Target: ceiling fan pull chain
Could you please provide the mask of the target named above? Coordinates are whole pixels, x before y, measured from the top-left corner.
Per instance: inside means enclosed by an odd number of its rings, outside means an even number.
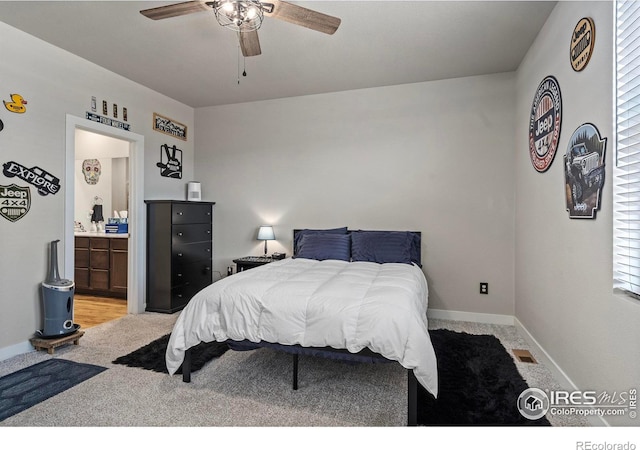
[[[240,51],[241,53],[240,43],[238,39],[238,43],[237,50],[238,48],[237,59],[237,83],[239,86],[240,82]],[[238,31],[238,35],[239,37],[239,33]]]
[[[242,75],[245,77],[247,76],[246,69],[246,57],[243,57],[243,71]]]

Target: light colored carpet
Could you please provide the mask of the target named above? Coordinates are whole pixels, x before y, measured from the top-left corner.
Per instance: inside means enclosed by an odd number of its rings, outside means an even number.
[[[130,315],[86,330],[78,346],[70,345],[57,348],[53,357],[100,365],[109,369],[77,386],[1,422],[4,427],[48,426],[67,427],[135,426],[140,427],[154,426],[171,427],[187,426],[262,427],[303,426],[308,427],[401,426],[406,424],[406,371],[397,364],[349,365],[319,358],[300,357],[300,390],[291,390],[291,355],[267,349],[249,352],[230,351],[193,374],[191,384],[183,383],[180,375],[174,376],[110,363],[117,357],[124,355],[171,331],[177,315],[147,313],[139,315]],[[432,320],[430,328],[445,328],[477,334],[495,334],[507,349],[528,347],[514,327]],[[531,387],[555,389],[559,387],[544,365],[515,362],[518,368]],[[0,376],[52,357],[44,352],[33,352],[0,362]],[[587,426],[586,422],[576,418],[548,417],[555,426]]]

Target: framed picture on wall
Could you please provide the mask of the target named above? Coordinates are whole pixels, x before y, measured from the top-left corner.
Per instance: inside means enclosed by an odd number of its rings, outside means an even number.
[[[186,141],[187,139],[187,126],[173,120],[169,118],[163,116],[157,113],[153,113],[153,128],[154,130],[174,137]]]

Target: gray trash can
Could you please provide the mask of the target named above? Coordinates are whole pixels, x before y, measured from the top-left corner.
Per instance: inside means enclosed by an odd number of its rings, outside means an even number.
[[[47,278],[42,284],[42,297],[44,313],[44,329],[36,332],[41,337],[58,337],[74,333],[80,327],[73,323],[73,303],[75,288],[75,283],[69,279],[60,279],[57,262],[57,243],[60,240],[51,241],[50,250],[50,254],[49,273]]]

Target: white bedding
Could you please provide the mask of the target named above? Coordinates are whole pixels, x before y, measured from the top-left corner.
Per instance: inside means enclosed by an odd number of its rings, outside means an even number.
[[[234,340],[264,341],[289,345],[297,344],[308,347],[329,347],[345,349],[355,353],[366,347],[414,371],[416,378],[428,391],[437,396],[437,368],[435,355],[428,332],[426,311],[428,294],[426,278],[419,266],[393,263],[384,264],[330,260],[321,261],[289,258],[251,269],[223,279],[207,287],[194,296],[181,313],[173,329],[166,353],[166,362],[169,373],[173,375],[182,364],[185,350],[202,342]]]

